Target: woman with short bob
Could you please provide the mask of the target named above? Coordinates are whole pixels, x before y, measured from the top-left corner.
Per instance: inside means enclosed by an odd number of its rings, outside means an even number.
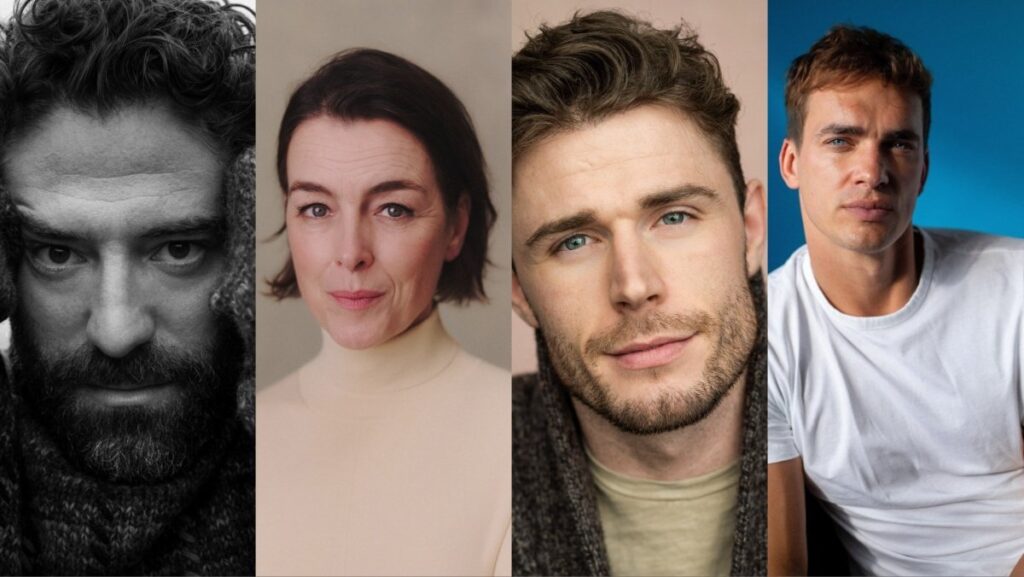
[[[278,134],[277,170],[285,201],[285,223],[291,258],[270,283],[270,293],[280,299],[301,296],[324,331],[321,353],[297,371],[259,393],[257,400],[257,573],[318,575],[511,574],[510,374],[469,355],[444,331],[436,303],[482,300],[488,237],[494,218],[482,152],[466,110],[452,92],[434,76],[403,58],[377,50],[356,49],[339,53],[299,86],[289,101]]]

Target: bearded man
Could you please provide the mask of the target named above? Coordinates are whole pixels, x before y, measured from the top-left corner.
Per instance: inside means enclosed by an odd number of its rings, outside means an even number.
[[[251,574],[254,570],[252,392],[252,185],[254,129],[254,27],[250,18],[235,7],[196,0],[30,0],[18,5],[4,35],[0,55],[0,197],[3,239],[0,249],[0,314],[10,317],[9,382],[0,384],[0,574]]]

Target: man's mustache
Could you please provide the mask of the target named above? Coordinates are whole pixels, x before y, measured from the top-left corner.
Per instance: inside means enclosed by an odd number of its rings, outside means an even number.
[[[707,312],[693,312],[681,314],[670,314],[658,312],[653,312],[644,316],[625,316],[613,327],[588,339],[584,348],[584,354],[588,357],[607,353],[627,345],[635,340],[655,338],[662,336],[681,336],[710,331],[716,323]]]

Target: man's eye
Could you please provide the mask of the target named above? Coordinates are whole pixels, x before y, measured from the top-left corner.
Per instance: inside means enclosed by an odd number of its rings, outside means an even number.
[[[667,225],[676,225],[681,224],[691,217],[686,213],[681,211],[674,211],[665,214],[661,217],[660,222]]]
[[[74,266],[84,263],[85,259],[69,247],[60,245],[43,245],[28,246],[26,253],[29,261],[38,271],[46,273],[59,273],[68,270]]]
[[[65,247],[55,246],[48,247],[45,252],[48,259],[52,264],[62,265],[68,263],[71,257],[71,250]]]
[[[588,244],[588,237],[582,234],[578,234],[570,237],[560,243],[557,247],[559,251],[574,251]]]
[[[299,207],[298,211],[300,215],[318,219],[323,218],[329,215],[330,209],[325,204],[319,203],[312,203]]]
[[[206,249],[198,243],[189,241],[173,241],[165,244],[153,255],[152,260],[158,262],[177,267],[189,266],[197,264],[202,260],[206,253]]]
[[[850,142],[845,138],[832,138],[827,140],[825,144],[829,146],[838,147],[847,146]]]

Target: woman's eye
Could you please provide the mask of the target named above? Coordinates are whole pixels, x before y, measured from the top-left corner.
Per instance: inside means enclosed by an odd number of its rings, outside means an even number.
[[[689,215],[681,211],[674,211],[661,216],[660,223],[668,225],[677,225],[682,223],[689,219]]]
[[[389,218],[396,219],[407,217],[413,215],[413,211],[407,207],[403,205],[392,203],[382,206],[382,213]]]
[[[558,246],[558,250],[570,251],[574,251],[586,245],[589,238],[582,234],[578,234],[572,236],[561,242]]]
[[[299,208],[299,214],[318,219],[328,216],[330,211],[328,207],[321,203],[313,203],[311,204],[305,205]]]

